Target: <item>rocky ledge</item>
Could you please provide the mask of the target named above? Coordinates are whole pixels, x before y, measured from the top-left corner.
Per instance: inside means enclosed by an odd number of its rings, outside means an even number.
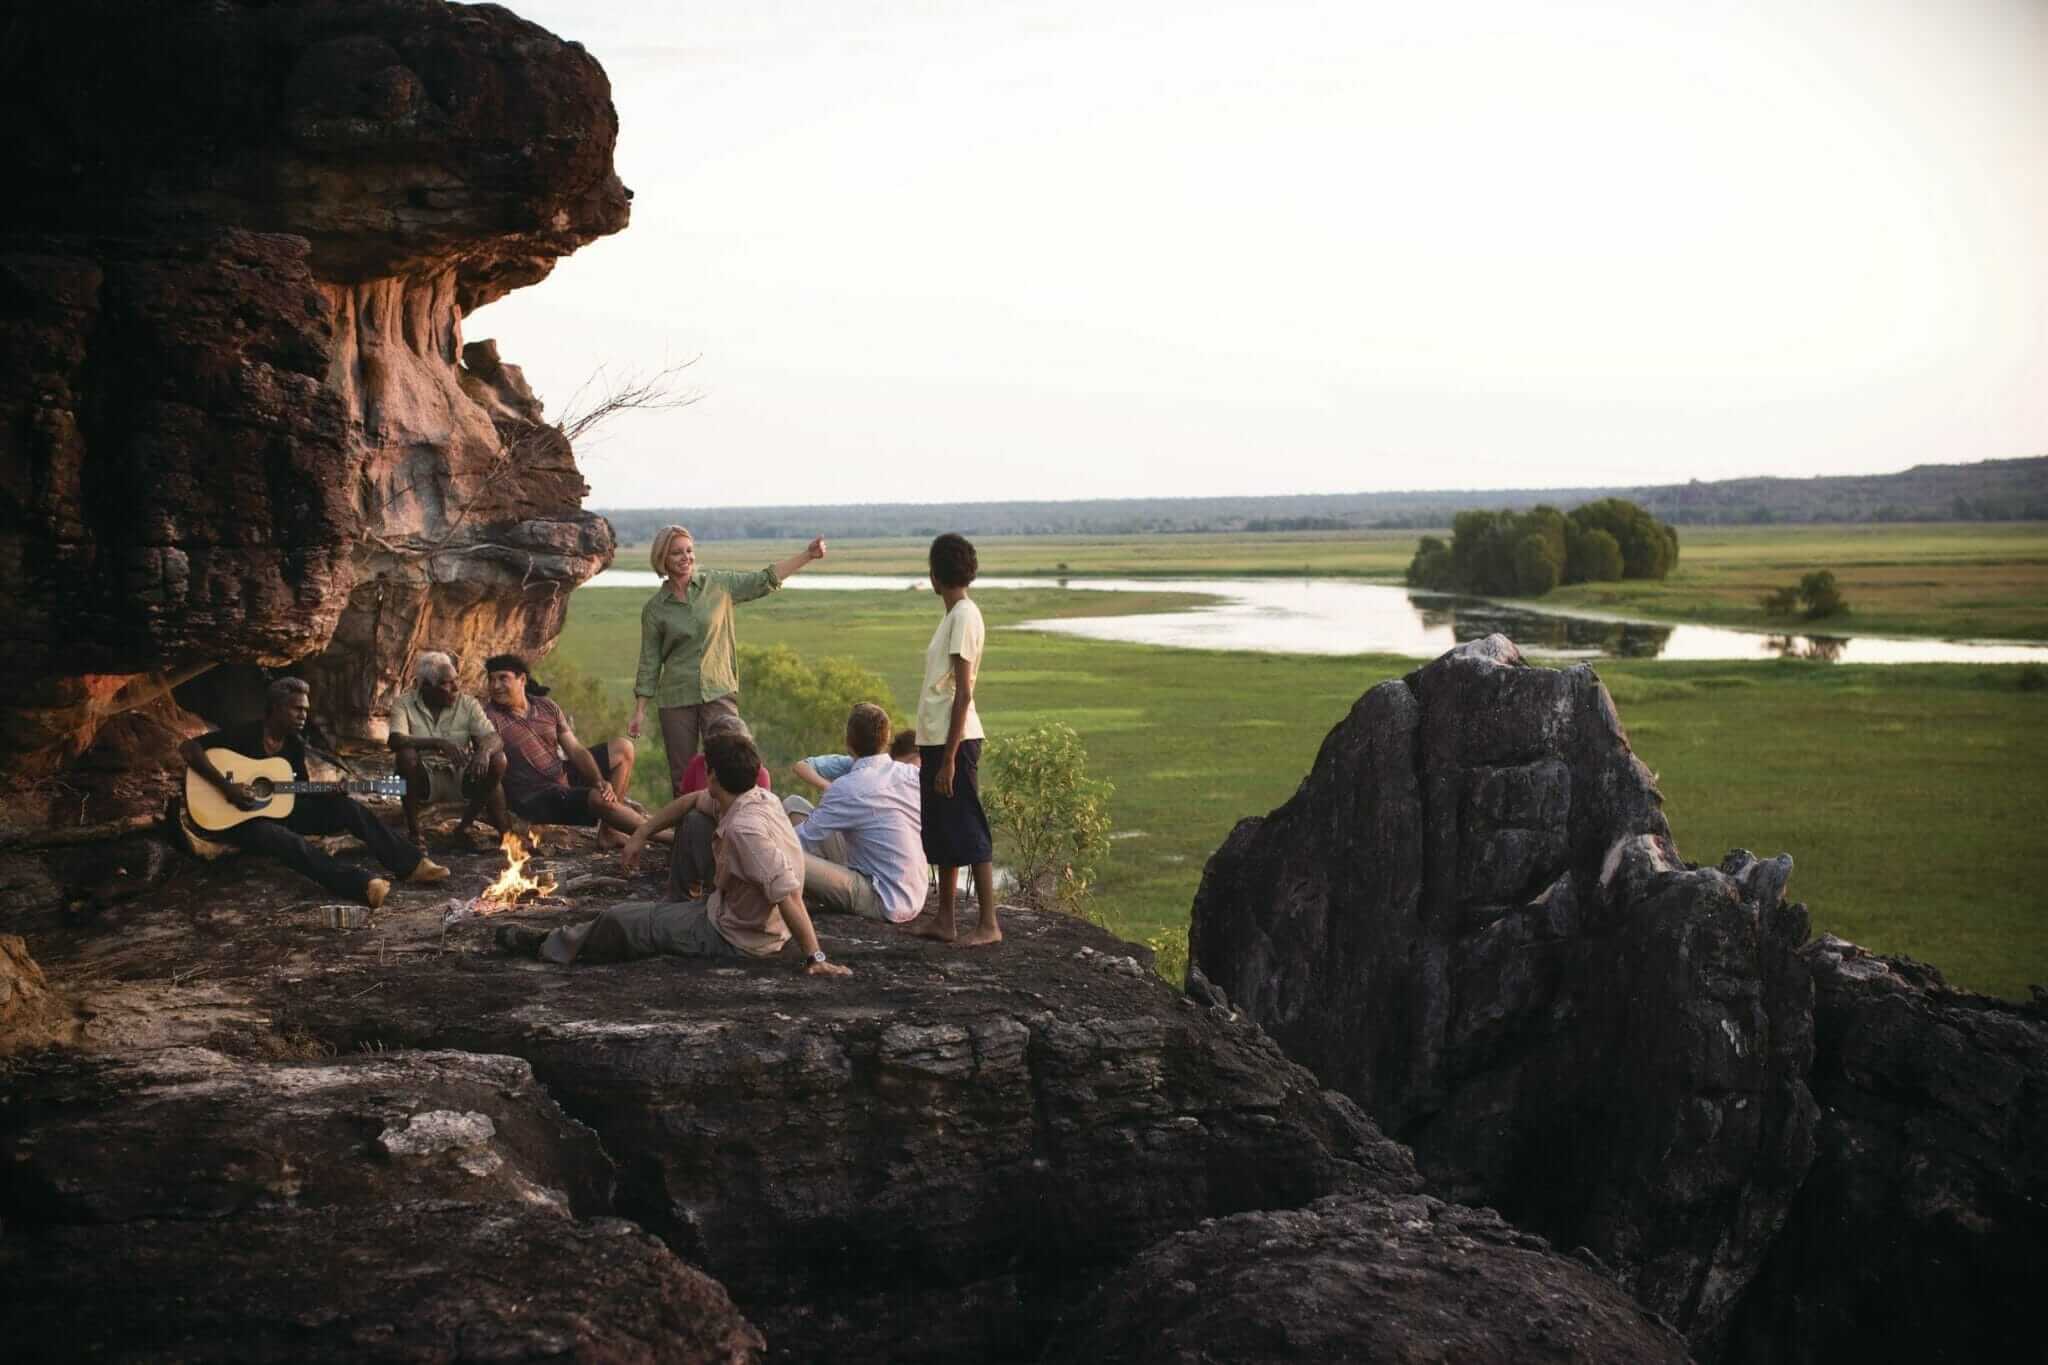
[[[1950,992],[1933,971],[1829,941],[1806,947],[1806,907],[1783,900],[1792,862],[1733,852],[1716,868],[1684,862],[1664,821],[1654,777],[1633,754],[1611,700],[1591,667],[1533,668],[1499,636],[1469,644],[1366,694],[1329,736],[1296,797],[1266,817],[1242,822],[1207,866],[1192,918],[1190,988],[1243,1009],[1325,1082],[1353,1097],[1414,1154],[1436,1193],[1499,1210],[1560,1246],[1589,1248],[1707,1357],[1807,1362],[1910,1352],[1925,1359],[1991,1358],[2029,1353],[2036,1333],[2018,1285],[2047,1265],[2048,1021],[2039,1010]]]
[[[674,959],[561,969],[495,951],[492,919],[443,919],[497,869],[496,853],[452,853],[449,885],[401,889],[363,930],[329,929],[325,906],[252,860],[170,865],[168,878],[95,912],[17,892],[0,925],[23,933],[80,1015],[73,1049],[26,1052],[0,1071],[0,1131],[13,1177],[4,1188],[5,1255],[33,1287],[0,1313],[17,1340],[43,1340],[117,1283],[127,1285],[100,1333],[109,1348],[174,1339],[196,1360],[309,1346],[339,1357],[355,1344],[412,1345],[422,1359],[539,1357],[552,1345],[585,1360],[635,1358],[622,1339],[657,1343],[646,1359],[743,1359],[757,1327],[772,1359],[1035,1360],[1055,1327],[1082,1330],[1087,1297],[1159,1238],[1246,1211],[1298,1208],[1329,1195],[1390,1207],[1421,1193],[1410,1156],[1232,1010],[1203,1006],[1155,979],[1138,950],[1070,916],[1012,912],[999,950],[955,951],[840,916],[821,927],[852,979],[806,978],[789,961],[737,964]],[[1624,1295],[1520,1238],[1518,1255],[1551,1264],[1632,1334],[1646,1329]],[[1476,1243],[1419,1238],[1403,1244],[1403,1264],[1454,1278]],[[582,844],[551,858],[564,881],[606,866]],[[541,925],[589,912],[561,905],[518,915]],[[386,1303],[374,1289],[415,1271],[423,1281]],[[1595,1332],[1568,1359],[1617,1359]],[[636,1275],[646,1283],[617,1318],[605,1308]],[[1381,1322],[1375,1340],[1400,1341],[1405,1319]],[[1438,1220],[1489,1216],[1430,1205]],[[459,1288],[472,1262],[484,1289]]]

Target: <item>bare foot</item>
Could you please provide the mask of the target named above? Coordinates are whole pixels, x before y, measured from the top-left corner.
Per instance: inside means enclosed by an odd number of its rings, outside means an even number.
[[[956,941],[957,933],[952,925],[941,927],[936,916],[922,916],[905,926],[905,931],[914,936],[952,943]]]
[[[971,930],[960,936],[956,941],[956,947],[974,947],[992,945],[1000,942],[1003,936],[999,924],[994,915],[984,915]]]
[[[627,841],[627,836],[607,826],[599,828],[596,840],[597,847],[602,850],[615,850],[624,847]]]

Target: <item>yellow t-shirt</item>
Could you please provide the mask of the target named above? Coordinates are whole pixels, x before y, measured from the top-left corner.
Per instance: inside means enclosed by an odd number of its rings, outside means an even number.
[[[968,662],[970,692],[978,686],[979,667],[985,643],[985,626],[979,608],[965,596],[943,618],[928,647],[917,710],[917,734],[919,745],[942,745],[947,741],[955,692],[953,657],[959,656]],[[983,731],[975,705],[970,696],[962,739],[983,739]]]

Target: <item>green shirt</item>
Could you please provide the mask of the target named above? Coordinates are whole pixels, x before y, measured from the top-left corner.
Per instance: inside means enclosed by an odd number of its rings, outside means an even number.
[[[738,691],[733,605],[761,597],[781,587],[781,580],[772,566],[757,572],[697,569],[680,600],[667,582],[648,601],[641,612],[641,648],[634,690],[637,697],[652,698],[661,708],[700,704]]]

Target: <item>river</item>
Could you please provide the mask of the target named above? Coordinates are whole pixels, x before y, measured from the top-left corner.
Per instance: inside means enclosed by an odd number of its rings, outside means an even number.
[[[1505,634],[1531,655],[1555,657],[1751,660],[1793,657],[1844,663],[2048,663],[2048,645],[1888,637],[1756,632],[1706,626],[1662,624],[1407,590],[1403,587],[1338,579],[1217,578],[1119,579],[982,578],[980,588],[1060,588],[1074,592],[1163,591],[1206,594],[1215,601],[1173,612],[1031,621],[1019,627],[1086,638],[1189,648],[1337,655],[1383,653],[1431,659],[1458,643],[1497,632]],[[921,577],[809,573],[789,580],[789,587],[810,590],[929,590]],[[655,589],[661,580],[650,571],[613,569],[597,575],[587,586]]]

